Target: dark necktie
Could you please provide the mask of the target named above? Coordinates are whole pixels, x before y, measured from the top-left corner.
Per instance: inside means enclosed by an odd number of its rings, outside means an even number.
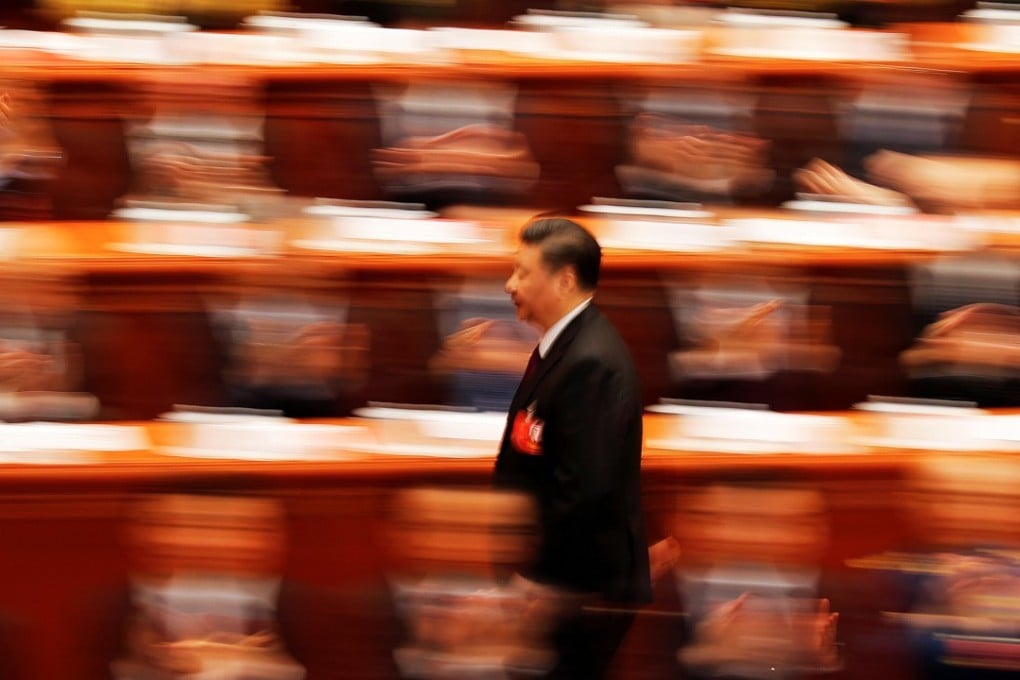
[[[536,346],[531,355],[524,373],[522,380],[526,380],[533,376],[539,367],[542,359],[540,355],[538,346]]]

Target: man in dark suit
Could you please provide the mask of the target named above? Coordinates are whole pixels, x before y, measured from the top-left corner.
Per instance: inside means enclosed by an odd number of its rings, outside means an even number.
[[[512,273],[505,286],[517,310],[518,318],[537,327],[543,335],[512,402],[495,470],[496,485],[532,493],[539,507],[541,535],[535,563],[520,576],[531,584],[555,589],[594,606],[582,607],[560,625],[554,636],[560,659],[551,677],[595,679],[603,676],[633,617],[625,610],[650,599],[649,565],[640,491],[640,462],[642,442],[642,406],[637,374],[628,350],[614,327],[592,302],[599,278],[601,251],[595,239],[579,225],[564,218],[537,219],[524,228]]]

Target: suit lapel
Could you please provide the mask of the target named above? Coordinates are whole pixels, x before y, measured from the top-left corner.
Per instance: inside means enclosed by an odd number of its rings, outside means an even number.
[[[546,356],[531,376],[523,380],[513,401],[515,411],[532,400],[533,394],[546,374],[559,362],[583,326],[598,313],[593,302],[568,324],[556,339]]]

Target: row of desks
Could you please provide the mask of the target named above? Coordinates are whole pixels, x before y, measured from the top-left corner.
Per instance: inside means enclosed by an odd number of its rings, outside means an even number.
[[[973,25],[951,25],[890,27],[913,36],[911,58],[894,62],[794,60],[717,57],[677,64],[607,63],[519,57],[501,53],[474,52],[449,60],[416,59],[359,65],[293,65],[209,64],[178,66],[80,61],[32,52],[6,51],[0,77],[38,87],[42,94],[40,114],[50,119],[65,161],[45,189],[54,217],[70,220],[103,219],[135,186],[125,128],[157,110],[244,115],[262,119],[268,170],[274,184],[291,195],[375,199],[387,197],[374,175],[370,152],[384,143],[379,88],[407,86],[475,88],[500,84],[516,94],[509,110],[500,113],[525,137],[542,174],[527,196],[505,199],[519,204],[580,205],[594,196],[619,196],[622,189],[613,169],[627,158],[628,123],[646,99],[704,98],[724,107],[715,113],[771,143],[769,165],[778,175],[768,194],[737,200],[745,204],[774,205],[793,196],[790,174],[816,156],[843,166],[853,154],[840,119],[848,102],[866,90],[917,97],[896,106],[918,105],[912,116],[930,116],[925,96],[956,91],[969,94],[970,102],[948,143],[951,152],[1011,155],[1015,151],[1018,59],[1015,52],[998,53],[959,47],[972,42]]]
[[[371,596],[384,582],[394,544],[391,512],[394,495],[409,487],[485,487],[489,484],[495,444],[479,444],[477,457],[449,459],[435,456],[343,453],[333,460],[297,461],[255,461],[167,456],[160,447],[180,445],[189,426],[165,422],[117,423],[117,427],[142,428],[151,443],[146,449],[100,454],[87,464],[0,465],[0,519],[5,559],[0,562],[0,608],[6,625],[2,642],[17,640],[17,653],[30,677],[102,677],[110,649],[92,644],[105,634],[117,635],[117,629],[102,630],[104,595],[124,587],[128,560],[124,529],[139,494],[209,489],[265,495],[281,500],[287,514],[288,552],[285,575],[288,580],[346,602],[331,610],[328,597],[309,604],[301,634],[331,653],[309,660],[311,677],[390,677],[380,670],[390,651],[386,644],[395,632],[379,622],[381,602]],[[831,511],[833,547],[826,559],[840,570],[845,560],[901,548],[911,534],[898,493],[906,489],[913,465],[927,457],[923,450],[872,449],[850,454],[782,453],[752,455],[649,450],[644,454],[644,494],[650,542],[665,536],[686,489],[735,475],[763,482],[793,483],[821,490]],[[364,427],[382,437],[379,421],[341,420],[300,424],[311,429],[325,424]],[[654,438],[669,421],[666,417],[649,415],[646,420],[648,438]],[[627,657],[634,673],[644,669],[641,655]],[[420,438],[421,449],[431,453],[437,441]],[[329,637],[361,641],[362,647]]]
[[[995,24],[974,22],[936,23],[938,22],[891,24],[880,30],[841,29],[850,32],[895,36],[902,39],[902,51],[895,55],[879,50],[872,55],[837,52],[827,61],[824,49],[816,46],[800,55],[792,44],[788,55],[764,50],[759,58],[752,54],[755,36],[772,38],[783,31],[802,39],[806,29],[817,33],[824,29],[807,26],[791,28],[704,26],[678,27],[695,38],[690,58],[671,61],[636,55],[615,61],[594,48],[591,53],[577,52],[575,59],[563,49],[547,55],[508,52],[495,45],[489,50],[479,48],[486,41],[479,35],[467,41],[477,47],[413,51],[389,50],[381,44],[376,52],[350,55],[349,63],[338,52],[336,63],[288,61],[250,53],[247,58],[231,52],[233,33],[225,34],[222,51],[208,49],[192,63],[164,64],[150,60],[74,58],[56,33],[51,41],[39,39],[40,49],[6,47],[5,71],[14,76],[30,75],[48,79],[75,79],[102,76],[129,82],[144,74],[183,72],[190,68],[215,66],[220,73],[262,79],[322,77],[345,79],[402,79],[456,75],[471,77],[500,76],[506,77],[531,76],[558,78],[589,75],[591,64],[597,62],[600,74],[610,77],[690,78],[703,78],[706,65],[717,75],[762,75],[788,73],[836,72],[852,81],[865,75],[868,66],[927,68],[936,71],[1002,73],[1015,70],[1019,62],[1015,46],[1005,41],[996,48],[989,34]],[[742,35],[748,40],[744,55],[730,53]]]
[[[370,332],[370,376],[336,412],[342,414],[369,401],[444,403],[443,389],[426,370],[443,339],[439,319],[442,295],[458,292],[463,285],[478,282],[499,288],[510,270],[516,232],[537,210],[455,209],[445,216],[480,220],[492,242],[412,254],[304,250],[293,245],[310,227],[300,222],[243,227],[246,231],[282,230],[279,255],[251,253],[221,257],[195,257],[124,252],[109,245],[125,242],[130,226],[123,223],[35,223],[15,226],[0,274],[5,284],[0,295],[10,309],[28,308],[55,327],[77,327],[89,378],[85,387],[101,400],[104,418],[150,418],[178,403],[222,405],[221,364],[207,316],[210,300],[237,300],[243,295],[279,294],[350,305],[349,322],[364,323]],[[710,253],[672,253],[607,249],[598,302],[621,329],[638,362],[647,404],[677,393],[667,368],[667,354],[680,346],[670,290],[748,282],[804,291],[812,303],[832,307],[835,341],[844,354],[839,372],[797,386],[808,390],[775,407],[798,410],[845,408],[871,394],[904,394],[904,379],[896,358],[918,333],[911,320],[909,273],[916,266],[965,253],[769,246]],[[971,257],[1013,261],[1017,235],[1004,233],[991,236],[992,245]],[[605,223],[582,217],[598,236]]]
[[[498,444],[496,440],[430,436],[406,425],[414,421],[380,421],[368,417],[252,425],[251,434],[244,434],[245,423],[234,423],[231,430],[238,442],[233,452],[225,442],[219,448],[194,444],[194,428],[218,428],[214,419],[204,425],[165,421],[128,422],[88,425],[8,425],[4,428],[46,428],[63,441],[83,428],[95,427],[93,450],[76,451],[59,445],[52,452],[39,447],[35,463],[32,450],[13,456],[0,452],[0,483],[7,493],[116,490],[138,492],[148,489],[187,488],[189,480],[220,478],[229,483],[232,479],[270,480],[276,486],[318,486],[353,483],[429,482],[436,479],[485,481],[491,472]],[[749,441],[743,450],[739,439],[668,440],[682,429],[682,417],[646,414],[643,468],[651,480],[698,478],[736,469],[772,470],[780,479],[784,470],[799,470],[816,479],[836,479],[893,470],[905,475],[927,455],[1017,455],[1016,441],[989,443],[967,439],[896,442],[873,435],[881,429],[876,419],[860,413],[826,413],[822,418],[845,421],[847,440],[804,442],[780,442],[764,447],[761,441]],[[260,432],[266,438],[275,426],[275,437],[285,433],[308,442],[306,451],[293,446],[255,445]],[[139,447],[104,451],[102,442],[138,441]],[[1000,417],[1016,419],[1016,414],[1005,410]],[[31,436],[34,443],[45,440],[39,433]]]

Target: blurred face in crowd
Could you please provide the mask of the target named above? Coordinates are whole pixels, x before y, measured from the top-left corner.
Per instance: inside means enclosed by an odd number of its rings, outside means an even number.
[[[572,273],[569,267],[564,267],[557,271],[551,271],[542,258],[541,246],[522,243],[517,252],[513,270],[505,286],[505,291],[509,294],[517,312],[518,319],[532,324],[545,331],[562,316],[561,307]]]

